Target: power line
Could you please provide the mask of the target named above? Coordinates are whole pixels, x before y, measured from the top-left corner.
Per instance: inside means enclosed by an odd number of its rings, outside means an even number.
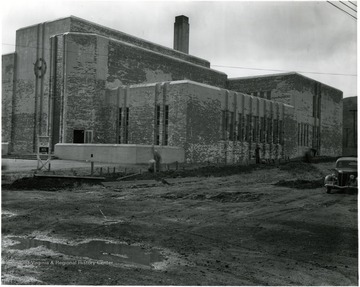
[[[350,3],[356,7],[358,6],[350,1],[347,1]]]
[[[357,12],[357,11],[346,4],[344,2],[340,1],[338,1],[347,7],[355,12]]]
[[[328,3],[340,10],[349,15],[355,19],[357,20],[358,19],[346,11],[340,8],[329,1],[327,1]]]
[[[268,71],[287,72],[292,72],[288,70],[271,69],[253,68],[236,66],[232,66],[216,65],[210,65],[214,67],[232,68],[237,69],[256,70]],[[304,71],[291,71],[294,72],[312,74],[320,74],[327,75],[346,76],[350,76],[355,77],[358,75],[354,74],[349,74],[331,73],[314,72]]]

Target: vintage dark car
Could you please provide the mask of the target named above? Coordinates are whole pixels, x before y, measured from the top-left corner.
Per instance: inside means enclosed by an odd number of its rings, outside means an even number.
[[[326,176],[324,182],[326,189],[327,193],[330,193],[332,189],[357,189],[358,176],[357,169],[357,157],[342,157],[337,160],[335,166],[334,173]]]

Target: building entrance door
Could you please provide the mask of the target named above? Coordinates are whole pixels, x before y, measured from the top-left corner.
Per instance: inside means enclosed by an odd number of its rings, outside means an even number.
[[[84,143],[84,132],[86,131],[82,130],[74,130],[73,133],[73,143]]]

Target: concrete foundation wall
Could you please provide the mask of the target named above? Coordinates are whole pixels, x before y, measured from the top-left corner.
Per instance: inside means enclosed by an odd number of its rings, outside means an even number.
[[[120,144],[55,144],[55,155],[61,159],[101,162],[109,163],[130,164],[147,164],[153,157],[153,148],[159,152],[162,159],[162,163],[184,162],[184,151],[181,147],[160,146],[142,145]]]

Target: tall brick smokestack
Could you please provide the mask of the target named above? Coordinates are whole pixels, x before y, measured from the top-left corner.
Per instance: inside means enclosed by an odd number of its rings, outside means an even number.
[[[174,30],[174,49],[185,53],[189,53],[189,18],[183,15],[179,16],[175,16]]]

